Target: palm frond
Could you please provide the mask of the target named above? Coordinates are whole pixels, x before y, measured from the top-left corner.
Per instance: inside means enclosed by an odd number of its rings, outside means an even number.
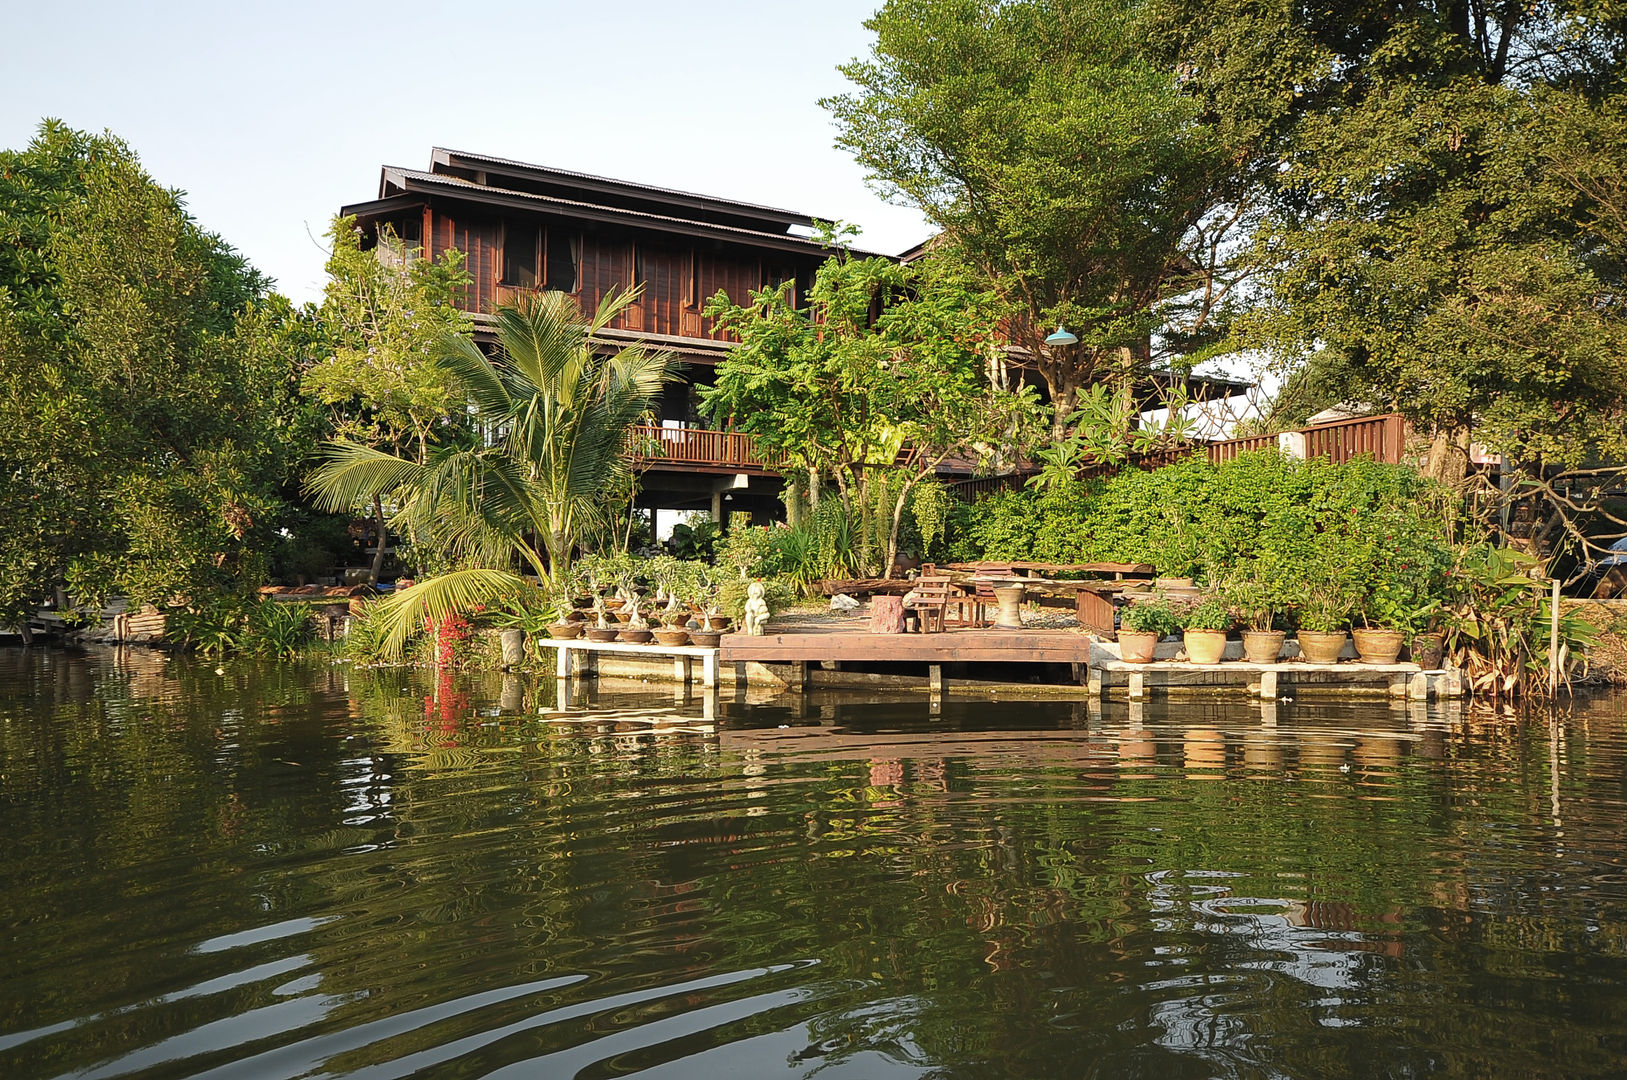
[[[336,513],[362,506],[375,497],[383,498],[421,483],[427,470],[419,464],[362,444],[340,440],[326,443],[323,462],[307,478],[305,488],[317,509]]]
[[[377,604],[375,619],[384,636],[380,651],[388,659],[398,661],[411,634],[424,628],[427,622],[439,622],[454,614],[464,614],[479,606],[488,605],[501,598],[526,592],[533,588],[525,579],[510,572],[490,569],[462,569],[422,581],[407,589],[398,592]]]

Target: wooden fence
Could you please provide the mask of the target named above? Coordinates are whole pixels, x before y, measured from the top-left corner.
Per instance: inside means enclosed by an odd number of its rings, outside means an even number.
[[[1406,427],[1400,414],[1384,415],[1335,421],[1289,432],[1231,439],[1136,456],[1123,466],[1101,464],[1084,467],[1079,475],[1086,479],[1114,474],[1125,467],[1153,470],[1184,460],[1202,450],[1216,463],[1234,459],[1244,453],[1279,447],[1288,455],[1306,459],[1325,458],[1338,465],[1364,456],[1389,465],[1402,462]],[[1022,487],[1037,470],[1025,470],[992,477],[977,478],[949,485],[952,494],[969,503],[993,492]]]

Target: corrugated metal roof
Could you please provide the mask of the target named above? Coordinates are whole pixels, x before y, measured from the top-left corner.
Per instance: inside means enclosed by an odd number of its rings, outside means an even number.
[[[737,238],[744,242],[790,244],[816,253],[828,250],[817,241],[788,233],[773,233],[634,210],[478,184],[458,177],[400,167],[386,166],[383,173],[387,177],[393,174],[400,178],[399,185],[404,188],[408,182],[441,186],[472,194],[481,193],[528,201],[563,210],[589,211],[594,213],[679,227],[682,231],[715,233],[728,238]],[[864,257],[880,254],[850,247],[850,253]]]
[[[801,212],[715,196],[534,164],[500,157],[435,146],[432,150],[432,163],[441,155],[454,156],[567,180],[584,181],[609,185],[633,191],[688,199],[772,215],[810,226],[817,220],[835,220],[831,218],[817,219],[813,216]]]

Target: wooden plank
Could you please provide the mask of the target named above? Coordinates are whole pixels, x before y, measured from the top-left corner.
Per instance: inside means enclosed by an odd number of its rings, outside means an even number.
[[[732,633],[722,638],[720,658],[726,662],[756,661],[765,662],[818,661],[1066,663],[1088,663],[1092,641],[1078,634],[1033,632],[949,631],[935,634],[799,633],[752,637]]]

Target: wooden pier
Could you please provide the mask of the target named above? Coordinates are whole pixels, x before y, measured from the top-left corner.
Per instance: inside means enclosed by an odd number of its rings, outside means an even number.
[[[1272,664],[1254,664],[1236,658],[1204,666],[1171,658],[1178,644],[1160,645],[1160,659],[1143,665],[1121,661],[1116,646],[1081,633],[1059,630],[953,629],[936,633],[877,634],[862,630],[820,628],[754,636],[725,634],[717,648],[542,639],[531,642],[538,650],[553,649],[558,679],[598,675],[600,656],[672,662],[671,679],[687,687],[695,681],[697,660],[703,687],[716,687],[726,674],[734,686],[757,684],[803,691],[815,680],[828,684],[877,676],[843,672],[843,665],[902,664],[925,665],[925,687],[934,694],[944,693],[947,673],[957,678],[967,664],[996,665],[995,671],[967,682],[999,684],[998,665],[1067,665],[1066,684],[1052,687],[1099,699],[1119,695],[1137,702],[1155,694],[1241,691],[1270,702],[1302,690],[1370,694],[1420,701],[1463,696],[1462,676],[1451,670],[1424,670],[1412,662],[1377,665],[1348,660],[1325,666],[1292,659]]]

